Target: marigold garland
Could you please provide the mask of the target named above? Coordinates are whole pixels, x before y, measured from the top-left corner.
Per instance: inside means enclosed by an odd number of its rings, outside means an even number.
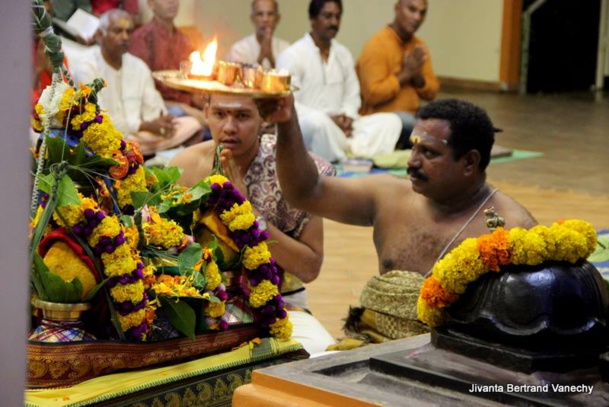
[[[229,230],[229,235],[243,254],[242,264],[246,271],[247,283],[245,290],[251,306],[259,311],[259,319],[262,326],[268,328],[271,335],[284,341],[291,337],[293,327],[289,320],[286,308],[279,291],[278,285],[280,281],[277,268],[265,242],[268,238],[268,233],[260,230],[251,208],[251,203],[245,199],[226,177],[219,174],[214,174],[207,178],[211,188],[211,193],[207,205],[213,205],[215,212]]]
[[[444,310],[452,305],[466,289],[468,285],[489,271],[500,272],[502,267],[510,264],[535,266],[547,261],[565,261],[572,263],[587,258],[597,247],[596,231],[590,223],[582,220],[567,220],[554,223],[550,227],[539,225],[528,230],[518,227],[508,230],[501,228],[477,238],[468,238],[436,263],[430,276],[423,283],[417,305],[418,319],[432,327],[442,325],[445,319]]]

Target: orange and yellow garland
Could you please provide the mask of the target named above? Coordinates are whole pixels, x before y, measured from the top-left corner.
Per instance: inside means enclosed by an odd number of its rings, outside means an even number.
[[[435,264],[431,276],[424,281],[417,304],[418,319],[432,327],[443,325],[445,318],[445,309],[457,301],[460,295],[464,293],[468,285],[489,271],[500,272],[503,267],[511,264],[535,266],[547,261],[564,261],[573,263],[586,258],[593,253],[597,245],[596,231],[590,223],[582,220],[567,220],[554,223],[550,227],[539,225],[527,230],[519,227],[508,230],[501,228],[477,238],[469,238],[465,240]]]

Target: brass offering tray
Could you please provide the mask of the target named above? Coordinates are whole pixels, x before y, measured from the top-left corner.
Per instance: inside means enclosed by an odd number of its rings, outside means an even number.
[[[152,73],[153,77],[169,87],[180,90],[192,92],[201,92],[240,95],[251,96],[255,98],[260,98],[276,96],[286,96],[300,89],[291,85],[287,85],[287,89],[279,90],[264,90],[259,88],[247,87],[240,81],[238,81],[229,86],[216,80],[191,77],[186,76],[184,73],[178,70],[163,70],[161,71],[156,71]]]

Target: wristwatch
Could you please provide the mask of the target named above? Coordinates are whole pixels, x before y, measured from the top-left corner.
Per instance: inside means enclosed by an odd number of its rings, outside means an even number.
[[[268,225],[266,220],[263,216],[259,216],[255,218],[258,223],[258,229],[261,231],[265,231],[268,229]]]

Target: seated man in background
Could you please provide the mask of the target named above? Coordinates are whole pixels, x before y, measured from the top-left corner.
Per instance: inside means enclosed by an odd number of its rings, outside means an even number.
[[[439,83],[433,71],[429,51],[423,41],[414,35],[423,22],[427,13],[427,0],[398,0],[394,6],[395,14],[394,21],[383,29],[372,36],[364,46],[357,62],[356,70],[361,87],[362,105],[360,113],[364,115],[381,112],[395,112],[401,117],[403,129],[396,148],[401,149],[410,147],[408,139],[415,123],[415,116],[420,104],[420,99],[433,101],[439,90]]]
[[[279,6],[276,0],[253,0],[251,6],[251,13],[250,18],[255,28],[255,33],[240,40],[231,47],[227,56],[227,60],[230,61],[251,64],[258,64],[266,68],[275,68],[275,58],[291,44],[286,41],[273,36],[276,27],[280,20]]]
[[[196,50],[188,36],[175,27],[174,22],[178,12],[180,4],[179,0],[148,0],[148,5],[153,14],[152,20],[138,28],[133,33],[129,47],[129,52],[143,60],[151,71],[170,70],[180,70],[180,61],[188,61],[190,54]],[[155,79],[156,87],[161,94],[170,113],[176,116],[193,116],[205,127],[205,122],[202,110],[204,102],[202,95],[174,89],[167,86]]]
[[[361,103],[359,85],[355,71],[353,59],[349,50],[334,39],[339,29],[343,9],[341,0],[312,0],[309,5],[309,17],[312,31],[283,51],[277,61],[277,68],[289,70],[293,84],[301,89],[295,94],[300,125],[305,144],[308,149],[332,162],[339,162],[347,158],[349,150],[354,156],[369,156],[393,151],[401,130],[401,122],[398,116],[392,113],[384,113],[359,117],[358,112]]]
[[[395,339],[425,332],[426,327],[417,321],[416,306],[421,284],[438,260],[468,237],[476,237],[488,232],[484,210],[491,207],[505,219],[506,227],[532,227],[537,222],[524,207],[486,182],[486,171],[494,138],[495,128],[484,110],[468,102],[451,99],[431,102],[420,110],[411,138],[413,146],[407,165],[409,179],[383,174],[357,178],[326,177],[318,175],[316,167],[307,154],[300,132],[292,95],[281,99],[266,99],[259,102],[260,115],[268,121],[277,124],[277,172],[281,187],[288,202],[298,208],[319,216],[348,224],[373,227],[374,243],[377,252],[380,276],[372,279],[362,292],[362,308],[354,310],[347,321],[347,335],[358,339],[357,344]]]
[[[140,13],[138,0],[90,0],[92,9],[92,13],[97,16],[101,16],[106,12],[113,9],[122,9],[128,12],[131,16],[133,20],[135,27],[139,27],[141,23]]]
[[[220,163],[224,173],[245,198],[249,199],[260,224],[266,225],[271,243],[268,247],[277,264],[283,272],[280,289],[294,327],[292,338],[301,342],[306,350],[312,355],[326,349],[334,340],[321,324],[308,311],[307,298],[304,284],[312,282],[319,274],[323,259],[323,226],[322,219],[291,207],[286,203],[276,177],[275,160],[276,135],[267,134],[260,136],[263,121],[252,98],[247,96],[227,95],[212,95],[204,110],[214,140],[203,142],[185,149],[176,155],[168,164],[184,169],[178,184],[189,187],[208,176],[216,164],[214,160],[217,147],[222,144]],[[317,157],[311,155],[311,162],[316,172],[325,175],[333,175],[335,171],[332,165]]]
[[[92,49],[90,55],[81,62],[74,70],[74,75],[77,82],[89,83],[96,78],[103,78],[106,82],[106,87],[98,96],[99,106],[107,111],[116,127],[125,137],[139,142],[143,155],[149,158],[159,151],[171,149],[190,142],[200,141],[201,125],[196,119],[187,116],[176,118],[167,113],[162,97],[156,89],[149,69],[143,61],[127,52],[131,33],[133,29],[133,22],[130,15],[125,10],[116,9],[106,12],[100,19],[100,27],[95,36],[100,46]]]

